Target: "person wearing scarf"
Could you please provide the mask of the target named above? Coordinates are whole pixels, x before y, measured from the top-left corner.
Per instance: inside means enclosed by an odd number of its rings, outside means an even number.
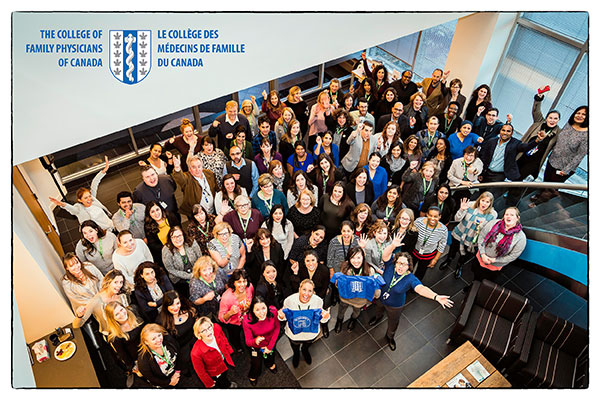
[[[525,248],[527,239],[520,223],[520,215],[519,210],[515,207],[510,207],[505,210],[502,220],[495,219],[489,222],[481,228],[478,241],[478,250],[477,255],[478,265],[474,265],[474,280],[479,280],[486,279],[493,281],[496,279],[503,267],[515,260],[521,255]]]

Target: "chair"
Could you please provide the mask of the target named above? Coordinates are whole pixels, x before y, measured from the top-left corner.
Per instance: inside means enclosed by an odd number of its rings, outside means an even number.
[[[521,351],[526,332],[527,324],[531,316],[532,308],[528,299],[499,285],[485,279],[481,282],[474,281],[467,297],[463,303],[461,312],[453,328],[448,341],[458,344],[468,340],[491,362],[498,368],[507,366],[517,358]]]
[[[512,381],[523,387],[560,388],[587,388],[589,384],[589,336],[588,331],[558,317],[546,312],[539,314],[534,314],[529,323],[521,355],[508,370]]]

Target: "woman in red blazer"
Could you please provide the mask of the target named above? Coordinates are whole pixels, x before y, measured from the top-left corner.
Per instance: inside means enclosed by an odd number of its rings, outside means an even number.
[[[194,345],[191,352],[191,360],[196,373],[206,388],[222,388],[237,387],[236,382],[230,382],[227,377],[228,365],[234,366],[231,356],[233,350],[226,338],[221,327],[217,324],[213,324],[211,320],[207,317],[201,317],[194,323],[194,334],[198,339]]]

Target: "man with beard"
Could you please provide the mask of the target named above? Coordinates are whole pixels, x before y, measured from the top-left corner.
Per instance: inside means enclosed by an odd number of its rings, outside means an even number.
[[[123,230],[127,230],[132,233],[133,237],[141,239],[145,238],[144,223],[145,208],[144,204],[133,202],[131,193],[127,191],[122,191],[117,194],[117,202],[119,206],[119,210],[113,215],[112,219],[116,230],[119,232]]]
[[[377,123],[375,132],[382,132],[386,124],[391,121],[398,123],[401,132],[409,125],[409,121],[407,117],[403,115],[403,104],[398,101],[393,105],[391,114],[385,114],[380,117]]]

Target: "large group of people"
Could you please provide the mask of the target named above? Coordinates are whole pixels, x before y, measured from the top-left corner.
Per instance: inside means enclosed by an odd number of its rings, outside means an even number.
[[[449,267],[458,253],[457,277],[470,264],[477,279],[494,279],[500,270],[521,255],[526,243],[517,207],[510,207],[499,217],[493,202],[502,192],[495,189],[479,193],[473,184],[535,178],[548,158],[544,180],[559,182],[568,179],[587,152],[588,106],[578,107],[563,128],[559,127],[560,114],[557,110],[541,115],[542,89],[533,99],[533,123],[520,141],[514,137],[509,113],[507,123],[499,122],[490,87],[482,83],[468,100],[460,92],[463,82],[438,68],[419,84],[412,82],[412,71],[404,71],[398,81],[389,82],[386,66],[378,65],[371,70],[363,54],[365,77],[345,94],[336,78],[309,109],[298,86],[292,87],[284,103],[277,91],[265,92],[261,108],[253,96],[239,104],[232,100],[204,135],[196,132],[188,119],[181,121],[180,135],[152,146],[149,157],[141,163],[141,181],[132,193],[123,190],[115,197],[119,209],[113,216],[95,196],[109,167],[109,159],[88,188],[79,188],[75,205],[50,199],[79,219],[81,236],[74,253],[65,254],[63,286],[76,314],[74,326],[79,327],[93,316],[130,379],[135,376],[156,387],[233,387],[226,371],[236,367],[231,354],[247,352],[250,360],[249,383],[256,387],[263,367],[276,375],[274,348],[284,333],[293,350],[292,366],[312,362],[310,346],[318,337],[328,338],[332,305],[338,308],[332,335],[340,333],[349,307],[347,330],[352,331],[365,308],[373,303],[369,325],[374,326],[387,314],[386,340],[392,352],[397,346],[394,337],[408,290],[439,303],[443,307],[454,306],[448,296],[432,291],[423,283],[428,269]],[[550,190],[532,196],[532,207],[553,196]],[[183,201],[176,202],[175,189],[183,191]],[[439,262],[449,245],[449,257]]]

